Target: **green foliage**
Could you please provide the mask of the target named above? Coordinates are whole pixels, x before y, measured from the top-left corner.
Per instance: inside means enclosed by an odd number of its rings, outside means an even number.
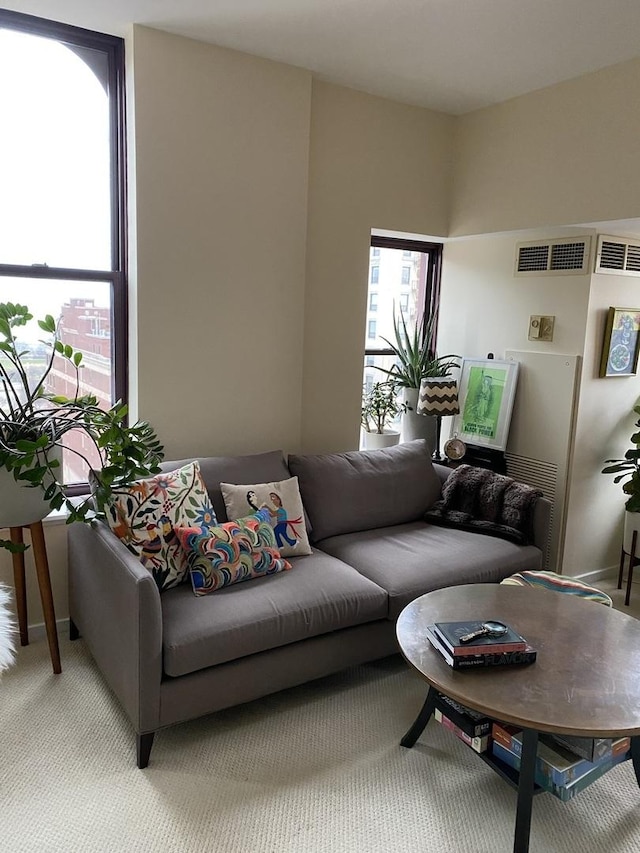
[[[435,316],[428,322],[424,336],[422,332],[423,324],[418,322],[410,335],[408,331],[406,321],[401,310],[398,318],[394,312],[394,332],[395,342],[382,338],[393,351],[397,361],[391,369],[376,367],[387,374],[398,387],[419,388],[422,378],[449,376],[451,370],[460,366],[457,360],[459,356],[451,354],[438,357],[434,351],[432,343],[435,336]]]
[[[128,408],[120,401],[107,410],[100,408],[96,396],[79,394],[79,372],[82,366],[82,354],[59,340],[56,322],[50,314],[38,322],[39,328],[50,337],[40,342],[50,350],[43,372],[34,383],[30,380],[26,362],[30,351],[18,351],[14,329],[27,324],[33,317],[26,306],[10,303],[0,303],[0,385],[4,393],[0,408],[0,465],[12,473],[16,481],[28,487],[41,488],[51,510],[66,508],[68,514],[67,523],[86,521],[104,514],[105,504],[114,489],[159,471],[159,463],[163,457],[163,448],[149,423],[139,421],[130,427],[127,422]],[[58,457],[60,450],[66,448],[82,458],[89,466],[89,460],[76,449],[64,442],[73,431],[83,431],[97,450],[102,461],[102,469],[94,471],[94,494],[80,501],[67,499]],[[46,384],[56,355],[69,363],[76,380],[76,392],[73,398],[47,393]],[[0,540],[0,546],[14,552],[18,548],[7,540]]]
[[[630,438],[633,447],[627,450],[623,459],[608,459],[606,467],[602,469],[602,473],[609,474],[615,474],[614,483],[623,482],[622,490],[628,497],[625,504],[625,509],[630,512],[640,512],[640,417],[635,422],[636,430]],[[640,416],[640,404],[633,407],[633,410],[636,414]]]
[[[367,432],[374,432],[382,434],[384,430],[403,409],[397,398],[398,388],[395,382],[387,381],[374,383],[369,391],[364,390],[362,401],[361,421],[364,428]]]

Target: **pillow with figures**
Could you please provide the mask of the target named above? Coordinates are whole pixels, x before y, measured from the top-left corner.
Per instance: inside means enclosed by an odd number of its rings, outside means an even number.
[[[308,555],[312,553],[307,535],[304,511],[297,476],[283,481],[249,485],[235,485],[223,482],[220,486],[228,518],[238,518],[253,512],[267,522],[273,527],[277,547],[283,557]]]
[[[114,490],[112,498],[105,509],[106,519],[111,529],[115,534],[152,574],[161,592],[187,579],[189,572],[189,560],[175,533],[175,526],[198,525],[205,527],[216,524],[216,517],[200,472],[199,462],[195,461],[177,470],[159,474],[149,479],[138,481],[125,488]]]
[[[282,557],[277,547],[272,526],[257,515],[253,515],[212,527],[202,526],[176,526],[176,534],[185,552],[189,555],[190,571],[193,589],[196,595],[203,595],[236,583],[281,572],[291,568],[291,564]]]

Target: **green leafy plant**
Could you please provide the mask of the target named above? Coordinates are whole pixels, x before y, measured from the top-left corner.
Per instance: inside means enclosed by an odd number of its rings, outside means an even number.
[[[605,474],[615,474],[614,483],[624,482],[622,487],[623,491],[628,497],[625,503],[625,509],[630,512],[640,512],[640,417],[635,422],[636,430],[630,438],[633,447],[626,451],[623,459],[609,459],[604,461],[608,464],[601,471]],[[633,410],[636,414],[640,416],[640,404],[633,407]]]
[[[459,356],[452,354],[437,357],[432,345],[435,331],[435,316],[428,322],[423,334],[423,323],[417,323],[410,335],[402,310],[397,317],[394,312],[394,343],[386,338],[382,338],[393,351],[397,362],[389,369],[380,367],[376,369],[383,371],[398,387],[411,388],[419,388],[422,379],[430,377],[449,376],[451,370],[460,366],[457,360]]]
[[[363,392],[361,419],[362,425],[367,432],[384,433],[384,430],[403,409],[397,398],[397,384],[391,381],[374,382],[370,390]]]
[[[119,402],[107,410],[100,408],[96,396],[79,394],[83,354],[61,341],[55,320],[50,314],[37,323],[48,338],[39,342],[48,352],[43,370],[33,379],[33,368],[37,363],[31,348],[19,346],[14,330],[27,324],[34,318],[25,305],[0,302],[0,466],[12,473],[15,480],[26,487],[42,489],[44,499],[52,510],[67,509],[67,523],[89,520],[104,513],[104,507],[114,489],[159,471],[159,463],[163,457],[163,448],[149,423],[140,421],[129,427],[127,406]],[[93,493],[78,500],[67,497],[62,479],[60,456],[62,449],[74,453],[93,469]],[[54,394],[46,388],[56,356],[68,363],[75,374],[75,395],[71,398]],[[77,430],[85,434],[98,452],[103,467],[96,468],[83,453],[64,440]],[[0,538],[0,546],[12,551],[24,549]]]

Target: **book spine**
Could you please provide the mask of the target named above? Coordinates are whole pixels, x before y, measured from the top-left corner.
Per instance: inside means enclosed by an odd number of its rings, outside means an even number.
[[[479,753],[487,752],[489,743],[489,736],[477,737],[472,737],[455,725],[448,717],[444,715],[440,709],[436,707],[434,714],[435,719],[446,728],[451,731],[461,740],[475,751]]]
[[[476,667],[489,667],[518,664],[530,664],[536,661],[537,651],[529,647],[525,651],[513,652],[498,654],[489,654],[477,655],[470,657],[454,657],[452,665],[454,669],[460,669]]]
[[[568,801],[595,781],[615,765],[623,761],[628,757],[625,752],[598,765],[592,765],[591,770],[569,784],[565,785],[554,784],[548,776],[540,772],[537,764],[535,778],[536,784],[563,801]],[[521,757],[495,739],[492,745],[492,754],[498,759],[515,769],[520,770]]]
[[[595,762],[591,762],[576,755],[576,761],[567,765],[566,760],[562,755],[554,753],[550,746],[548,740],[542,740],[539,745],[542,754],[538,754],[536,764],[536,777],[538,784],[543,785],[544,781],[559,787],[565,787],[575,782],[601,765],[611,761],[611,754],[602,758]],[[495,742],[504,747],[520,759],[522,752],[522,732],[514,727],[494,722],[492,729],[492,736]],[[616,755],[627,752],[630,746],[629,738],[623,738],[615,740],[616,748]],[[553,763],[557,758],[558,766]]]
[[[446,716],[463,731],[472,737],[482,737],[490,733],[493,721],[489,718],[479,715],[472,716],[465,712],[465,708],[442,694],[437,697],[437,704],[445,716]]]

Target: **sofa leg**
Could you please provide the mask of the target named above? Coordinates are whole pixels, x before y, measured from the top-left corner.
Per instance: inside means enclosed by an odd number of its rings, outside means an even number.
[[[149,762],[150,754],[152,748],[155,732],[149,732],[151,733],[139,734],[136,735],[137,765],[139,769],[143,769],[147,767]]]
[[[69,637],[71,641],[77,640],[80,636],[79,630],[76,625],[70,617],[69,619]]]

